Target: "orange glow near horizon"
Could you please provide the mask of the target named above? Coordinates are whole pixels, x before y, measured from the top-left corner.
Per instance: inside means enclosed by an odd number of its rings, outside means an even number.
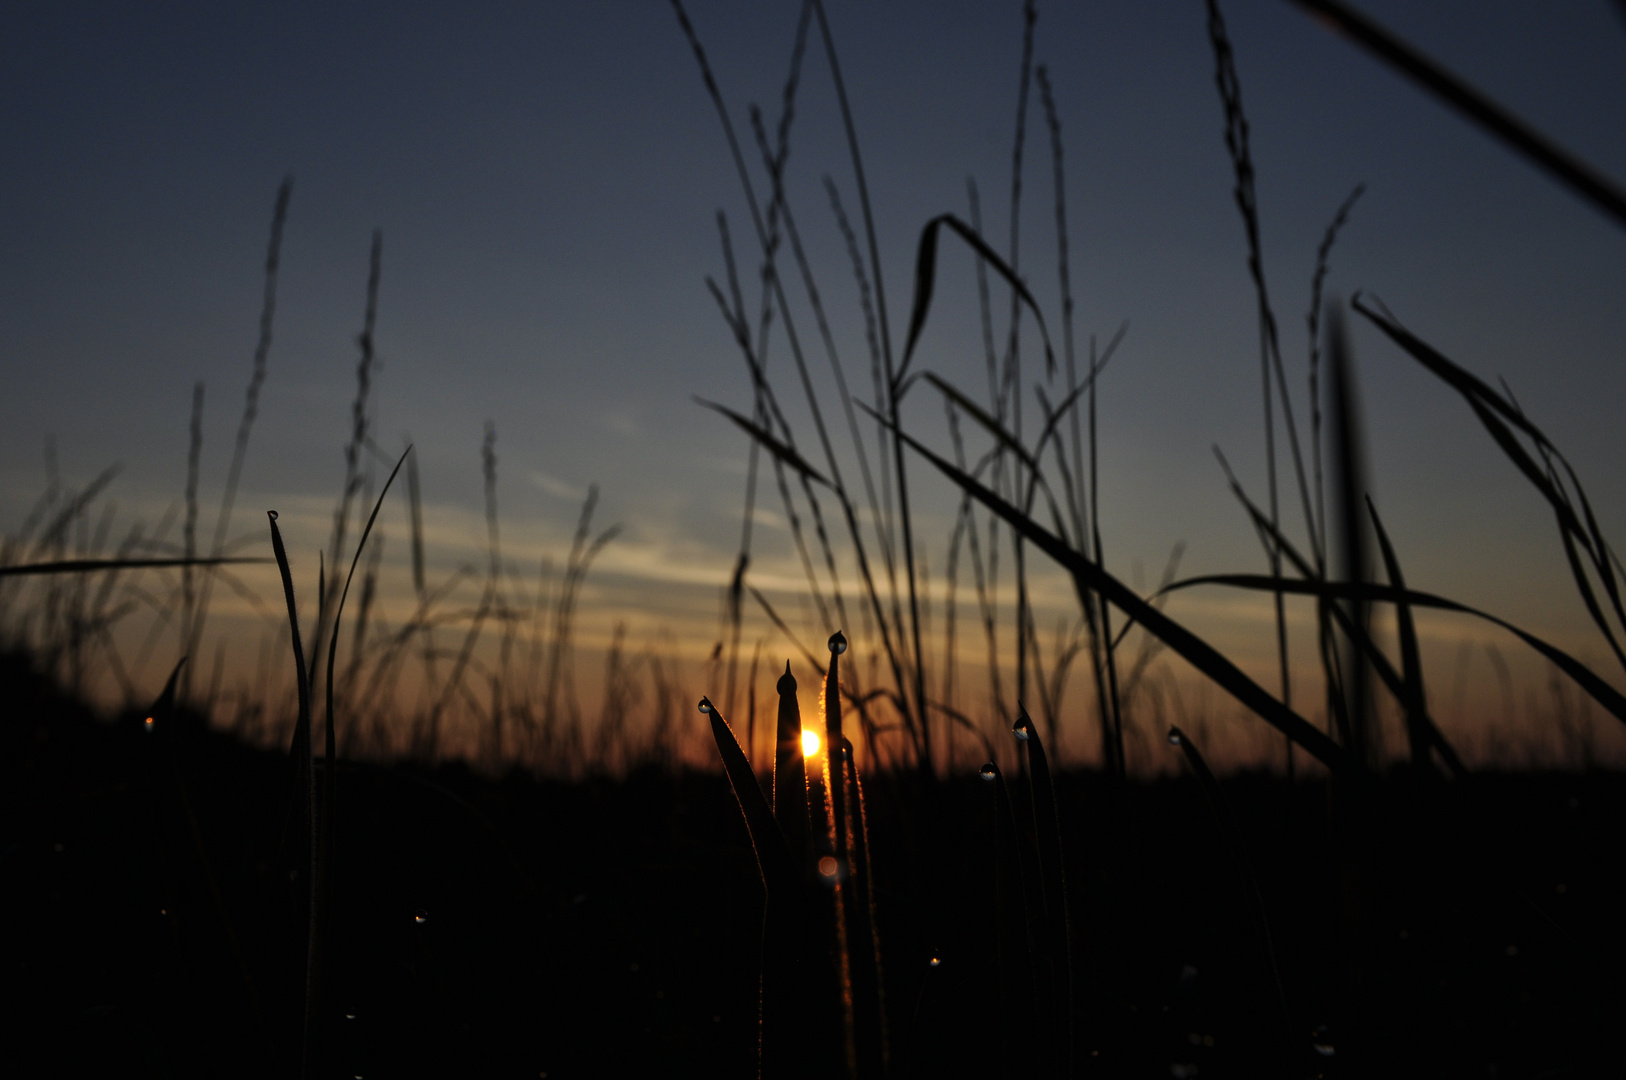
[[[821,746],[821,739],[817,732],[811,729],[804,728],[802,732],[802,746],[805,757],[812,757],[819,753]]]

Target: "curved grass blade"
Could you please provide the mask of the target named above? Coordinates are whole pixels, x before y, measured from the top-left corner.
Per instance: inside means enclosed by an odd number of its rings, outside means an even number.
[[[909,328],[902,362],[892,380],[894,398],[904,379],[929,311],[934,290],[939,230],[944,226],[963,239],[973,251],[1010,285],[1020,299],[1034,314],[1043,340],[1047,374],[1055,372],[1055,356],[1039,305],[1020,277],[981,237],[979,233],[951,214],[943,214],[930,220],[923,228],[917,248],[915,291]]]
[[[742,812],[765,885],[770,899],[796,892],[797,879],[786,840],[775,821],[772,810],[738,741],[720,711],[704,696],[700,702],[700,710],[708,715],[713,736],[731,785]]]
[[[1609,597],[1618,621],[1626,625],[1626,606],[1622,603],[1612,567],[1613,554],[1599,531],[1585,491],[1566,459],[1536,425],[1512,402],[1405,329],[1392,315],[1364,304],[1358,293],[1350,304],[1412,357],[1462,395],[1499,447],[1551,505],[1558,519],[1560,533],[1576,584],[1587,609],[1624,667],[1626,655],[1609,625],[1575,551],[1575,543],[1585,550]],[[1581,502],[1587,525],[1583,525],[1550,465],[1552,459],[1562,464]],[[1550,466],[1544,469],[1519,443],[1510,426],[1531,439]]]
[[[1345,773],[1360,767],[1332,740],[1268,693],[1205,641],[1149,604],[1111,574],[1028,517],[1010,503],[908,435],[900,432],[900,436],[942,473],[1005,520],[1070,573],[1082,600],[1085,591],[1094,592],[1120,609],[1268,723],[1282,731],[1334,772]]]
[[[1471,615],[1489,621],[1513,634],[1554,663],[1616,717],[1626,723],[1626,697],[1569,654],[1534,635],[1494,615],[1445,598],[1412,590],[1368,584],[1364,586],[1366,598],[1375,602],[1397,603],[1402,600],[1415,607],[1425,607]],[[1344,583],[1283,579],[1278,583],[1263,575],[1225,574],[1203,576],[1172,583],[1165,592],[1200,585],[1216,585],[1258,591],[1272,591],[1279,588],[1288,593],[1334,599],[1348,599],[1355,591]]]
[[[292,575],[285,548],[277,523],[278,513],[273,510],[268,512],[274,553],[282,580],[289,618],[291,639],[295,662],[298,699],[298,715],[292,749],[295,759],[296,781],[294,795],[295,802],[303,811],[311,830],[312,860],[316,859],[316,839],[314,832],[317,823],[316,790],[312,771],[311,710],[309,679],[302,647]],[[310,1041],[314,995],[311,981],[312,967],[307,953],[304,1020],[300,1058],[302,1075],[310,1075]],[[314,873],[308,884],[312,891],[312,903],[314,907]]]

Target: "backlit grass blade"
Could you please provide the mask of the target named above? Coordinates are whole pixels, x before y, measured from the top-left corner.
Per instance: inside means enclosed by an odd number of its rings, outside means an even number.
[[[1089,590],[1116,606],[1255,713],[1288,736],[1336,773],[1359,767],[1333,741],[1265,691],[1205,641],[1137,596],[1128,586],[1032,520],[1013,505],[906,434],[899,433],[905,441],[955,483],[1010,524],[1071,574],[1081,598]]]
[[[746,757],[730,727],[708,698],[701,698],[699,708],[708,715],[714,739],[746,823],[767,893],[764,912],[761,985],[760,1076],[819,1076],[835,1052],[822,1021],[828,1011],[824,1002],[814,1001],[811,990],[824,984],[812,945],[806,895],[790,849]]]
[[[731,728],[707,697],[700,700],[700,710],[708,716],[713,736],[732,788],[740,806],[769,896],[794,892],[797,881],[789,847],[774,818],[773,812]]]
[[[807,783],[802,740],[802,726],[797,697],[797,684],[787,660],[785,672],[778,681],[776,688],[778,695],[777,733],[773,782],[773,811],[776,824],[800,870],[806,864],[810,834]]]

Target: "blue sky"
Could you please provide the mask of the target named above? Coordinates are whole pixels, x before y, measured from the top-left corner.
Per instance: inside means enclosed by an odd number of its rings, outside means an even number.
[[[716,119],[668,4],[630,1],[458,8],[389,4],[149,5],[13,3],[0,12],[0,371],[0,531],[14,529],[43,485],[42,445],[52,435],[69,484],[122,461],[114,494],[124,520],[153,519],[182,494],[192,385],[206,383],[203,506],[219,497],[254,346],[269,208],[282,175],[295,176],[268,379],[238,505],[244,530],[270,505],[309,526],[293,543],[315,551],[341,478],[371,230],[384,235],[374,423],[381,444],[416,440],[440,566],[451,568],[482,544],[479,449],[485,422],[496,424],[504,543],[516,562],[562,552],[587,485],[601,486],[601,519],[627,526],[601,562],[599,604],[641,628],[711,636],[739,525],[746,441],[691,402],[693,394],[747,409],[750,384],[703,281],[723,274],[714,213],[726,212],[751,296],[756,264],[746,210]],[[1333,256],[1332,292],[1375,292],[1415,331],[1482,377],[1502,376],[1575,464],[1611,537],[1626,532],[1626,457],[1621,451],[1626,232],[1288,3],[1247,0],[1226,5],[1258,167],[1265,261],[1303,421],[1304,315],[1315,248],[1333,211],[1358,181],[1368,188]],[[1264,488],[1257,336],[1201,3],[1040,4],[1034,55],[1054,81],[1064,132],[1078,333],[1130,332],[1101,386],[1102,524],[1112,567],[1153,579],[1174,543],[1187,543],[1186,571],[1260,570],[1263,558],[1209,451],[1219,443],[1252,489]],[[967,176],[979,183],[987,231],[1006,246],[1021,21],[1019,3],[832,3],[828,7],[867,164],[894,336],[902,333],[919,227],[937,212],[965,213]],[[1372,487],[1414,585],[1492,609],[1575,648],[1609,670],[1564,566],[1550,515],[1453,395],[1356,318],[1353,328],[1372,454]],[[1610,3],[1365,2],[1365,10],[1610,175],[1626,178],[1626,27]],[[853,380],[867,386],[855,292],[821,186],[826,173],[857,206],[826,65],[811,51],[799,100],[787,182]],[[799,5],[693,2],[688,5],[741,131],[751,101],[775,118]],[[965,387],[983,386],[971,261],[951,246],[919,362]],[[1050,159],[1036,99],[1029,120],[1021,266],[1047,310],[1056,310]],[[1249,664],[1268,664],[1271,646],[1258,606],[1195,593],[1172,607]],[[768,491],[756,565],[766,587],[799,574]],[[904,418],[937,446],[947,445],[940,403],[917,390]],[[946,536],[948,489],[921,479],[922,531]],[[1429,646],[1448,661],[1470,626],[1440,622]],[[787,402],[796,399],[781,341],[769,350]]]

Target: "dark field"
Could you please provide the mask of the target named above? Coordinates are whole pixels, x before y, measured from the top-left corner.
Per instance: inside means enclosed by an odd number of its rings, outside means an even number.
[[[1331,817],[1326,784],[1247,775],[1222,780],[1263,896],[1289,1008],[1283,1017],[1247,887],[1195,779],[1116,783],[1090,773],[1058,777],[1076,980],[1077,1072],[1102,1076],[1604,1076],[1621,1070],[1621,910],[1626,898],[1626,779],[1614,774],[1489,775],[1416,786],[1397,776]],[[745,1076],[754,1073],[762,885],[738,805],[721,775],[646,770],[568,785],[516,774],[494,781],[452,764],[430,771],[344,762],[339,769],[333,907],[316,1076]],[[295,777],[287,754],[254,750],[180,720],[149,734],[136,716],[109,726],[60,698],[15,658],[8,661],[4,729],[4,1053],[10,1075],[280,1076],[298,1071],[308,891],[283,839]],[[996,894],[992,787],[971,776],[928,786],[913,775],[872,778],[868,787],[893,1076],[1027,1075],[1032,1063],[1017,958],[1000,953],[1000,926],[1021,920]]]

